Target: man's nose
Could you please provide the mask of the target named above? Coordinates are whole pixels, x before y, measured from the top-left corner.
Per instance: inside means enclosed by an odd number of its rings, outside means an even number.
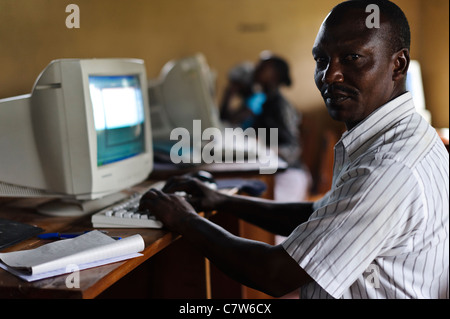
[[[322,81],[322,82],[326,84],[330,84],[338,82],[343,82],[344,78],[341,66],[339,62],[337,61],[330,61],[326,69],[323,74]]]

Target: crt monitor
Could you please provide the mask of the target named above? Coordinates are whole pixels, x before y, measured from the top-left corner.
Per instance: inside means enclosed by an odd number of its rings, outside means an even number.
[[[170,134],[173,128],[182,127],[192,131],[193,120],[201,120],[202,127],[219,127],[221,126],[215,101],[214,84],[214,77],[203,54],[197,53],[198,54],[167,62],[162,69],[159,78],[149,81],[149,93],[152,128],[152,134],[154,142],[154,146],[160,146],[166,143],[170,144]]]
[[[153,159],[148,101],[146,70],[142,60],[132,59],[63,59],[52,61],[39,76],[34,85],[31,94],[0,100],[0,160],[1,164],[0,177],[0,196],[9,196],[58,197],[62,199],[51,203],[41,208],[45,213],[70,215],[95,211],[123,197],[121,191],[146,179],[153,168]]]
[[[199,53],[194,55],[167,62],[162,69],[159,78],[149,81],[149,99],[152,127],[153,145],[157,160],[164,161],[172,161],[172,157],[168,158],[173,146],[178,140],[170,140],[172,130],[176,128],[185,128],[190,136],[189,147],[176,148],[177,156],[181,163],[192,164],[201,164],[200,149],[212,142],[215,150],[219,150],[228,160],[233,161],[236,154],[242,154],[241,160],[248,159],[249,154],[253,157],[257,157],[256,146],[256,138],[235,131],[231,139],[223,138],[224,135],[204,141],[198,141],[198,123],[202,131],[208,128],[217,128],[222,134],[226,129],[220,120],[215,99],[215,91],[214,87],[215,77],[203,54]],[[194,129],[194,119],[197,126]],[[263,147],[262,142],[260,148]]]

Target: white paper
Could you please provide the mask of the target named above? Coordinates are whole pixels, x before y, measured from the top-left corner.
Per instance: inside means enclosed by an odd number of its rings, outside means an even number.
[[[145,248],[143,238],[139,235],[135,235],[119,240],[115,240],[108,236],[98,231],[92,231],[72,239],[60,240],[34,249],[5,253],[0,253],[0,260],[8,267],[22,272],[29,275],[36,275],[66,268],[69,264],[81,265],[100,261],[140,252]]]
[[[0,267],[8,271],[26,281],[31,282],[43,279],[60,275],[74,272],[74,269],[69,267],[59,269],[52,271],[42,273],[35,275],[29,275],[15,269],[9,267],[2,263],[0,263]],[[108,264],[126,260],[129,259],[139,257],[144,255],[136,252],[132,254],[126,255],[107,259],[85,264],[79,265],[79,268],[76,270],[81,270],[95,267]]]

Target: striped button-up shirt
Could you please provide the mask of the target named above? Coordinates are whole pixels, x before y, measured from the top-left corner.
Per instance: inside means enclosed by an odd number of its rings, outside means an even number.
[[[410,93],[405,93],[381,107],[351,130],[345,133],[335,147],[335,158],[332,188],[323,198],[314,204],[315,211],[306,223],[299,225],[283,243],[283,247],[315,281],[301,288],[301,298],[449,298],[449,155],[435,131],[415,110]]]

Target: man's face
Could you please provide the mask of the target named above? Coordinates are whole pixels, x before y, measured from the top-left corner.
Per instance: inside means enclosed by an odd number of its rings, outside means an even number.
[[[393,98],[394,84],[392,77],[393,67],[393,61],[388,51],[387,43],[379,36],[379,32],[387,32],[388,25],[384,24],[378,29],[368,29],[365,25],[365,15],[360,12],[354,12],[330,25],[325,21],[318,33],[313,49],[313,56],[316,61],[315,82],[323,97],[330,116],[336,120],[344,122],[349,130],[363,120],[377,108],[386,103]]]

